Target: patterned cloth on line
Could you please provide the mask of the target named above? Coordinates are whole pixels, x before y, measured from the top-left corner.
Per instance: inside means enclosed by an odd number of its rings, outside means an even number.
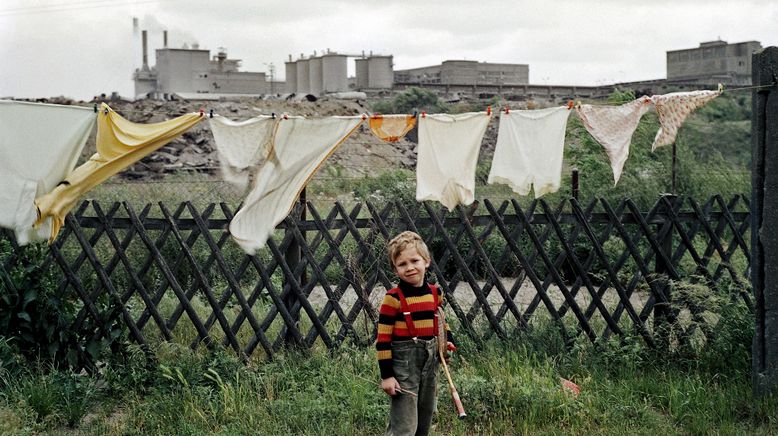
[[[651,98],[654,103],[656,112],[660,122],[660,126],[652,146],[652,152],[659,147],[672,144],[675,140],[680,127],[688,116],[695,110],[703,106],[716,97],[721,94],[721,91],[716,91],[702,90],[704,91],[679,92],[652,96]]]
[[[585,104],[578,106],[577,112],[587,130],[604,148],[609,158],[614,178],[614,185],[618,182],[629,153],[631,138],[641,118],[652,106],[650,97],[644,96],[631,102],[618,106],[601,106]]]

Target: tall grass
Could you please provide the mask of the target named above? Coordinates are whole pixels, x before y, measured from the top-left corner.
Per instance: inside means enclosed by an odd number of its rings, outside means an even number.
[[[721,340],[699,349],[667,353],[653,352],[630,338],[597,344],[581,343],[567,350],[551,325],[541,325],[508,341],[474,342],[462,334],[459,353],[450,364],[469,417],[458,421],[442,377],[434,434],[711,434],[771,434],[778,431],[778,400],[752,398],[746,340],[753,321],[745,310],[730,315],[731,322],[721,325]],[[285,351],[272,362],[245,364],[225,353],[194,352],[182,346],[166,344],[155,350],[159,360],[149,364],[140,351],[109,360],[92,377],[42,368],[29,370],[17,378],[4,378],[0,396],[1,429],[4,433],[155,434],[381,434],[388,414],[388,399],[378,388],[378,373],[372,350],[347,346],[339,350]],[[579,396],[561,389],[560,376],[572,380],[582,388]]]

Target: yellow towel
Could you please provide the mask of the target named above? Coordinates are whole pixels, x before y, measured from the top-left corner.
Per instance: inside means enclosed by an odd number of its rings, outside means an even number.
[[[62,226],[66,215],[75,205],[79,198],[94,187],[173,140],[204,118],[202,114],[192,113],[159,123],[149,124],[139,124],[128,121],[115,112],[103,102],[97,121],[96,152],[91,158],[68,175],[63,183],[50,192],[36,199],[35,203],[38,211],[37,228],[46,218],[52,217],[52,227],[49,243],[53,242]]]
[[[369,120],[369,126],[374,135],[384,141],[389,142],[397,142],[407,134],[415,125],[416,117],[411,115],[372,115]]]

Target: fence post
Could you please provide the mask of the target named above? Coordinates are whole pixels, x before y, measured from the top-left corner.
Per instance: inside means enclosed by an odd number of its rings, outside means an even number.
[[[572,191],[572,196],[577,202],[579,199],[579,171],[577,168],[573,168],[572,171],[571,179]]]
[[[285,260],[289,267],[289,269],[293,274],[297,269],[301,259],[301,247],[297,240],[293,238],[285,253]],[[306,189],[303,187],[298,200],[298,207],[293,208],[292,213],[298,221],[306,220]],[[284,302],[285,305],[294,318],[295,323],[299,323],[299,311],[296,315],[293,308],[297,300],[294,292],[288,292]],[[291,329],[287,329],[284,340],[287,345],[293,346],[300,345],[295,337],[291,332]],[[307,278],[304,270],[299,276],[295,277],[300,286],[304,286],[307,282]],[[287,277],[285,286],[289,287],[294,286],[291,280]],[[293,230],[287,228],[284,232],[293,232]]]
[[[655,272],[660,282],[657,289],[664,294],[667,303],[657,303],[654,308],[654,332],[657,345],[661,348],[665,348],[669,346],[670,339],[672,303],[672,288],[669,277],[672,265],[668,265],[658,254],[655,259]],[[661,245],[661,249],[667,259],[672,262],[673,248],[673,228],[670,223],[656,224],[657,235],[663,227],[669,226],[669,229],[664,237],[659,241]],[[664,210],[659,213],[663,214],[666,220],[670,219],[671,211],[666,209],[675,203],[676,195],[670,194],[664,194],[661,196],[669,201],[666,204],[661,198],[658,200],[666,205],[659,207]]]
[[[752,85],[765,87],[752,90],[752,188],[751,213],[751,252],[752,284],[755,301],[755,330],[752,348],[752,369],[753,391],[755,396],[763,396],[776,391],[778,387],[778,280],[767,279],[778,275],[778,165],[778,89],[776,85],[778,78],[778,47],[769,47],[752,55]]]

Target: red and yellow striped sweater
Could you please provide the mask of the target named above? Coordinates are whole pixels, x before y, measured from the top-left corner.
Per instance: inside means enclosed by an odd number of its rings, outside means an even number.
[[[430,339],[434,338],[435,307],[433,295],[429,285],[425,282],[419,287],[415,287],[400,280],[399,287],[387,291],[379,310],[378,328],[376,346],[379,367],[382,379],[393,377],[394,373],[392,362],[392,341],[409,340],[413,338],[407,326],[398,293],[399,289],[406,298],[417,339]],[[447,339],[452,342],[452,336],[447,324],[446,327]],[[442,305],[443,297],[438,287],[438,304]]]

